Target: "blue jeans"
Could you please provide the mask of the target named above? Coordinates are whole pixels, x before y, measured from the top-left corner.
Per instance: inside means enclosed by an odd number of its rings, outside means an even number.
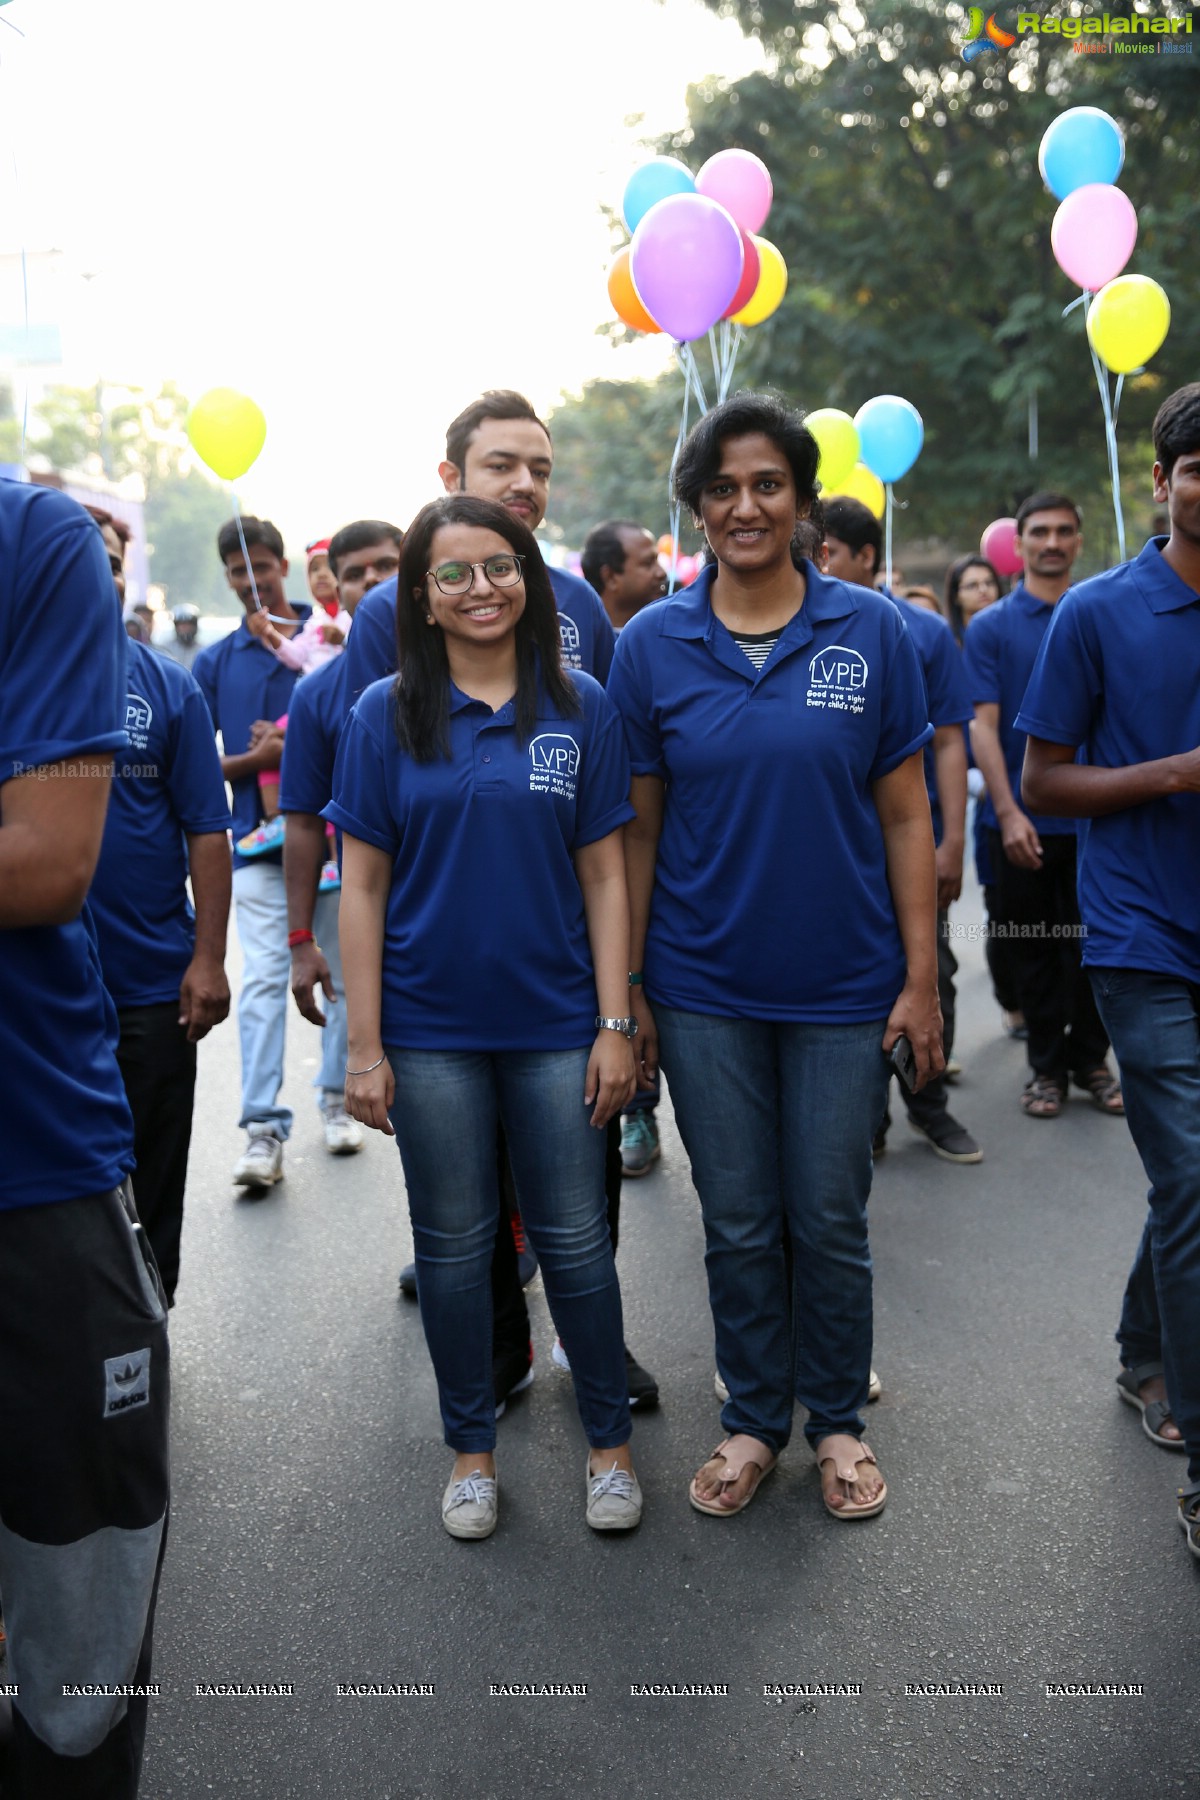
[[[437,1378],[446,1443],[457,1451],[491,1451],[496,1443],[491,1272],[499,1208],[496,1129],[502,1119],[524,1226],[539,1261],[550,1311],[570,1362],[580,1417],[592,1448],[621,1447],[631,1436],[621,1302],[609,1231],[604,1184],[605,1132],[592,1129],[583,1097],[589,1050],[486,1053],[387,1048],[396,1085],[391,1117],[403,1163],[412,1223],[422,1323]]]
[[[730,1392],[721,1421],[727,1433],[748,1433],[778,1451],[789,1441],[795,1398],[809,1410],[805,1435],[811,1444],[833,1431],[862,1435],[872,1349],[872,1278],[866,1212],[872,1177],[871,1136],[883,1110],[890,1067],[880,1048],[885,1020],[843,1025],[784,1024],[690,1013],[655,1007],[664,1067],[701,1204],[706,1234],[706,1264],[719,1370]],[[789,1295],[784,1233],[790,1238],[792,1271]]]
[[[243,955],[242,984],[238,1002],[238,1023],[242,1066],[241,1127],[255,1126],[285,1142],[289,1136],[293,1119],[292,1109],[277,1103],[283,1080],[287,1019],[292,1003],[290,991],[291,956],[287,943],[287,910],[282,864],[259,859],[235,871],[233,885],[237,927]],[[314,916],[314,932],[331,965],[337,955],[337,980],[341,982],[337,938],[337,893],[318,896]],[[340,1093],[344,1084],[345,1040],[344,1001],[331,1010],[339,1016],[341,1043],[326,1041],[318,1088],[323,1087],[334,1056],[341,1062],[342,1078],[330,1075],[329,1087]]]
[[[1188,1448],[1190,1481],[1200,1480],[1200,986],[1175,977],[1133,969],[1096,968],[1089,970],[1098,1006],[1118,1061],[1129,1128],[1151,1185],[1149,1222],[1126,1291],[1119,1342],[1128,1360],[1152,1358],[1153,1310],[1146,1290],[1149,1260],[1161,1326],[1161,1357],[1172,1414]]]

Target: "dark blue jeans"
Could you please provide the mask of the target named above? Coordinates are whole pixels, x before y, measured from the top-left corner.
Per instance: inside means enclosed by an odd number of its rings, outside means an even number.
[[[589,1051],[477,1053],[387,1049],[396,1084],[391,1118],[402,1159],[412,1221],[422,1321],[436,1375],[447,1444],[457,1451],[491,1451],[496,1441],[492,1368],[493,1330],[491,1268],[499,1205],[496,1130],[502,1119],[524,1226],[537,1255],[554,1324],[569,1357],[581,1421],[592,1448],[620,1447],[631,1435],[620,1295],[608,1225],[604,1181],[606,1133],[592,1128],[583,1098]]]
[[[805,1435],[811,1444],[833,1431],[862,1435],[872,1347],[872,1274],[866,1216],[872,1176],[871,1135],[882,1112],[890,1066],[880,1050],[885,1020],[843,1025],[774,1023],[697,1014],[656,1007],[664,1067],[701,1204],[706,1234],[706,1264],[719,1370],[730,1392],[721,1420],[727,1433],[746,1432],[779,1451],[790,1439],[795,1398],[809,1410]],[[785,1228],[792,1244],[792,1287],[789,1295],[783,1239]]]
[[[1161,1350],[1170,1408],[1188,1449],[1190,1481],[1200,1480],[1200,986],[1175,977],[1133,969],[1097,968],[1090,970],[1097,1003],[1119,1063],[1128,1124],[1150,1183],[1150,1217],[1126,1292],[1119,1338],[1123,1356],[1132,1361],[1155,1355],[1148,1337],[1153,1328],[1153,1310],[1145,1286],[1150,1265],[1161,1326]]]

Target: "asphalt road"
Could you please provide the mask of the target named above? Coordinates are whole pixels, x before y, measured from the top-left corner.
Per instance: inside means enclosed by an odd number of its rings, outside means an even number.
[[[462,1793],[513,1800],[621,1794],[971,1799],[1197,1793],[1200,1574],[1172,1514],[1184,1460],[1152,1445],[1114,1391],[1116,1306],[1143,1219],[1145,1183],[1124,1123],[1102,1117],[1080,1096],[1055,1123],[1027,1121],[1018,1110],[1024,1050],[1001,1036],[979,946],[961,945],[958,1112],[986,1150],[978,1168],[943,1164],[898,1120],[871,1199],[881,1401],[870,1411],[870,1439],[889,1480],[891,1501],[878,1520],[839,1525],[822,1511],[816,1470],[800,1433],[747,1512],[721,1522],[690,1509],[686,1482],[720,1435],[698,1208],[668,1102],[661,1108],[664,1160],[650,1178],[626,1184],[620,1262],[628,1341],[662,1384],[663,1405],[634,1428],[647,1515],[631,1538],[599,1539],[583,1523],[584,1449],[568,1378],[550,1364],[552,1331],[539,1283],[531,1289],[537,1379],[500,1425],[501,1527],[484,1544],[451,1541],[438,1519],[449,1464],[416,1306],[397,1302],[395,1276],[411,1245],[397,1151],[378,1137],[352,1159],[328,1158],[305,1087],[316,1069],[315,1030],[293,1016],[286,1095],[299,1111],[282,1184],[257,1204],[235,1199],[228,1174],[238,1152],[237,1049],[232,1022],[203,1047],[179,1300],[174,1316],[174,1512],[158,1620],[154,1702],[142,1790],[149,1800],[199,1800],[208,1794],[277,1800],[445,1800]],[[431,1695],[338,1696],[337,1683],[432,1685]],[[492,1695],[490,1684],[586,1684],[586,1695]],[[293,1693],[233,1697],[195,1691],[212,1683],[293,1684]],[[1134,1695],[1047,1695],[1047,1684],[1141,1684]],[[632,1695],[634,1684],[725,1686],[707,1696]],[[858,1693],[764,1695],[766,1685],[858,1684]],[[926,1683],[1000,1685],[1002,1693],[906,1693]]]

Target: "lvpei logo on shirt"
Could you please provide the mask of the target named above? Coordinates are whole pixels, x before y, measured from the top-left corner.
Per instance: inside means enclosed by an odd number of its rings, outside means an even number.
[[[580,747],[569,734],[543,733],[532,739],[529,746],[530,766],[529,791],[574,800],[580,761]]]
[[[153,712],[149,703],[141,696],[130,691],[127,696],[125,727],[131,747],[140,751],[148,748],[148,733],[153,720]]]
[[[868,665],[860,652],[845,646],[833,645],[819,651],[812,659],[809,666],[808,706],[861,714],[865,707],[865,692],[868,676]]]

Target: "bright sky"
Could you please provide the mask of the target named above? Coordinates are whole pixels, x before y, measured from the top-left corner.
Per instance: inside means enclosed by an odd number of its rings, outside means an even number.
[[[686,85],[713,72],[736,79],[758,63],[758,49],[697,0],[440,0],[328,0],[14,0],[0,12],[0,249],[61,250],[60,308],[68,380],[154,383],[171,376],[193,397],[211,385],[234,385],[255,397],[268,418],[267,448],[238,489],[244,509],[275,517],[293,548],[357,515],[406,519],[435,491],[446,422],[484,386],[516,386],[543,409],[591,377],[654,374],[667,359],[661,340],[614,352],[594,331],[610,314],[604,285],[611,244],[600,206],[616,206],[648,136],[684,124]]]

